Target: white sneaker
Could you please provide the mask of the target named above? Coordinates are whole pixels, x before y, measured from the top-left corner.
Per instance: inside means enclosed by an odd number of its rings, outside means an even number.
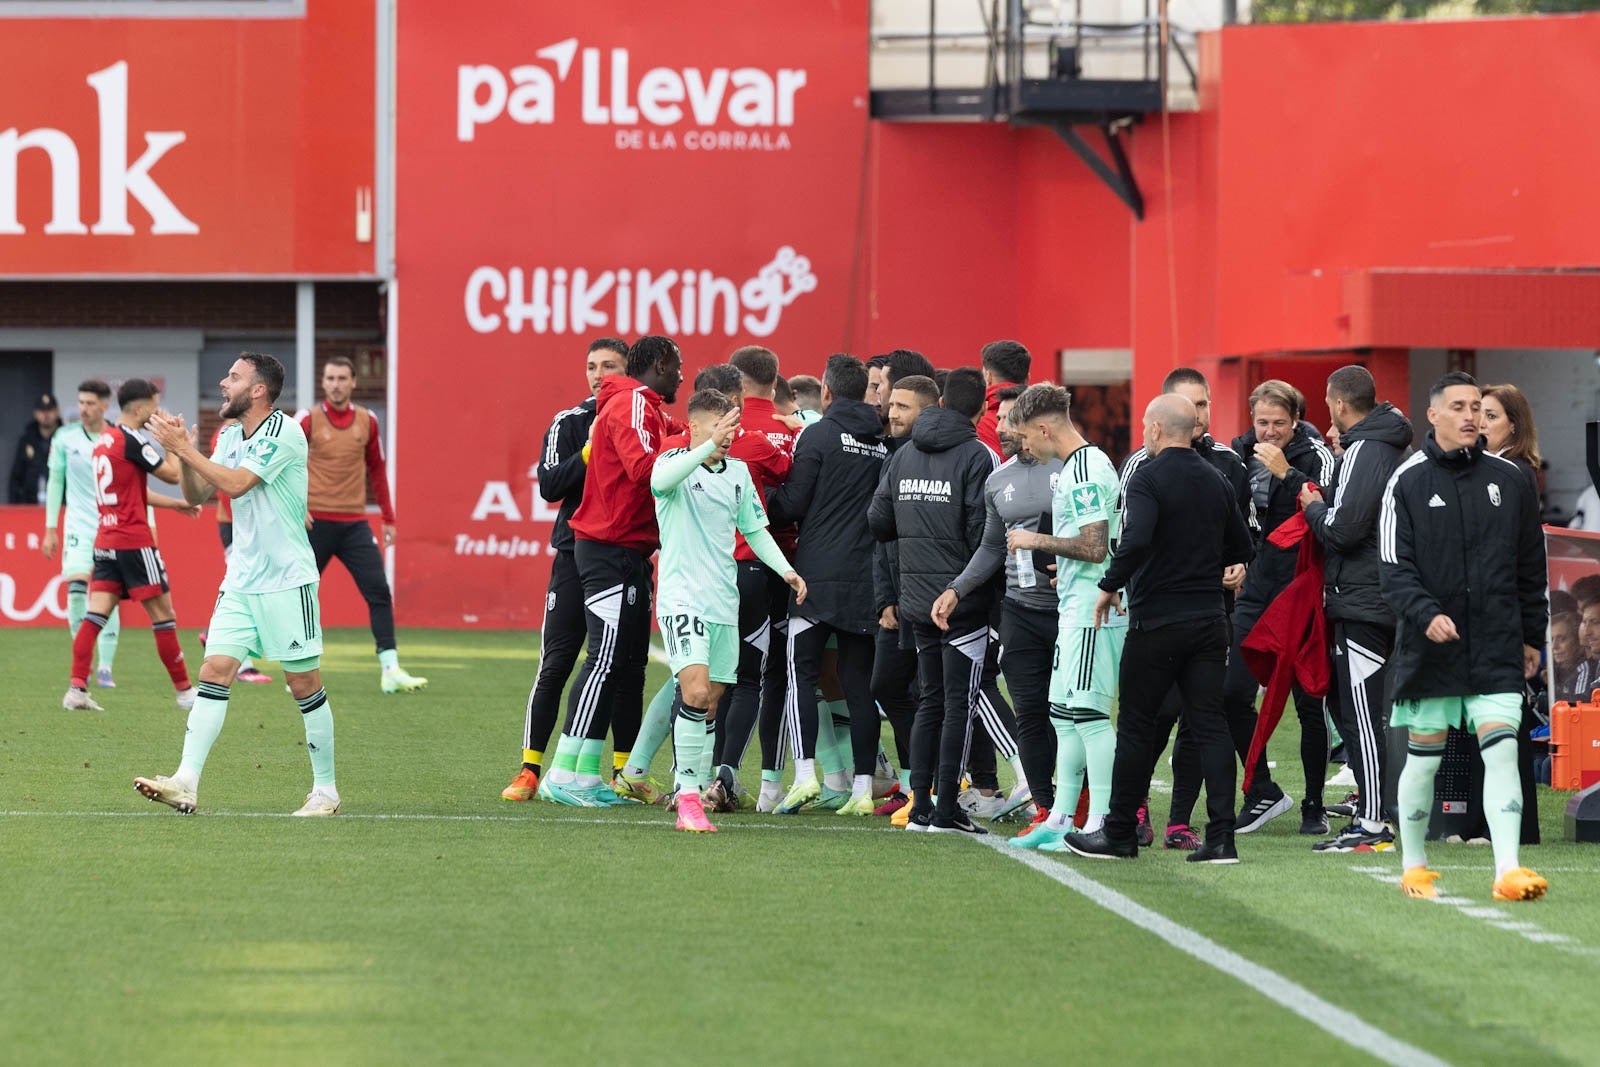
[[[1336,787],[1355,788],[1358,784],[1352,768],[1347,764],[1341,767],[1340,771],[1326,782],[1326,787]]]
[[[178,709],[184,711],[192,710],[197,700],[198,692],[196,687],[191,687],[176,692],[176,704]]]
[[[341,810],[341,801],[337,794],[330,794],[314,788],[307,796],[305,804],[292,814],[297,817],[337,816]]]
[[[998,792],[990,797],[978,793],[972,800],[970,805],[961,805],[971,818],[978,819],[993,820],[1005,811],[1008,802],[1005,796]]]
[[[93,700],[87,691],[74,688],[69,688],[62,700],[62,708],[69,710],[81,710],[100,711],[105,710]]]

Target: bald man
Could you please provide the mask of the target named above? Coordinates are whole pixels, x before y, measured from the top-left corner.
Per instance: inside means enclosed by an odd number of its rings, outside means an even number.
[[[1109,567],[1100,582],[1095,625],[1103,626],[1113,613],[1128,613],[1128,632],[1119,671],[1120,707],[1109,816],[1100,832],[1068,835],[1063,842],[1076,855],[1097,859],[1137,857],[1136,811],[1146,798],[1155,761],[1168,740],[1158,725],[1158,712],[1171,687],[1178,686],[1192,738],[1200,750],[1209,814],[1203,846],[1187,856],[1191,863],[1237,864],[1234,840],[1236,770],[1234,752],[1222,706],[1222,685],[1230,640],[1222,579],[1226,567],[1249,562],[1253,553],[1250,535],[1227,480],[1191,448],[1198,417],[1193,403],[1180,394],[1162,394],[1148,404],[1143,421],[1144,445],[1149,459],[1130,476],[1124,488],[1123,528]],[[1122,607],[1122,588],[1127,587],[1127,607]]]

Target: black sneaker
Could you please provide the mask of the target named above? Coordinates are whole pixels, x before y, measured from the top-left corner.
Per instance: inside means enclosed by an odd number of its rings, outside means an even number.
[[[1271,820],[1289,811],[1293,805],[1292,798],[1278,789],[1275,794],[1266,794],[1247,799],[1246,807],[1239,815],[1235,829],[1235,834],[1246,834],[1258,830]]]
[[[989,833],[986,829],[974,823],[966,812],[959,809],[949,818],[932,817],[927,827],[927,832],[939,834],[966,834],[972,836],[983,836]],[[917,816],[913,814],[910,819],[915,820]]]
[[[1353,823],[1335,837],[1319,842],[1313,846],[1313,851],[1321,853],[1378,852],[1392,851],[1394,847],[1394,839],[1392,831],[1386,826],[1375,832],[1367,831],[1358,823]]]
[[[933,818],[933,811],[931,807],[925,811],[919,812],[914,809],[908,817],[906,829],[913,832],[929,832]]]
[[[1318,801],[1307,798],[1301,802],[1302,814],[1302,823],[1299,831],[1302,835],[1315,836],[1325,836],[1330,832],[1330,828],[1323,805]]]
[[[1234,865],[1240,862],[1236,849],[1233,834],[1226,834],[1218,841],[1208,840],[1198,849],[1190,853],[1186,858],[1186,862],[1222,865]]]
[[[1330,825],[1325,813],[1317,812],[1303,812],[1302,821],[1299,831],[1301,835],[1316,836],[1324,836],[1330,833]]]
[[[1091,833],[1066,834],[1062,841],[1066,848],[1075,854],[1090,859],[1131,859],[1138,857],[1138,846],[1136,841],[1131,841],[1124,844],[1112,842],[1102,829]]]

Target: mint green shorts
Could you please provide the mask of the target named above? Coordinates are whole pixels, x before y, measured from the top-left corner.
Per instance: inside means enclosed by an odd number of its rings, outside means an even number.
[[[697,664],[707,666],[710,681],[732,685],[737,679],[740,640],[736,625],[707,622],[696,616],[677,614],[660,616],[658,620],[666,649],[671,673],[676,676],[686,667]]]
[[[1396,700],[1393,705],[1390,727],[1403,727],[1416,734],[1442,733],[1451,728],[1462,728],[1464,723],[1476,734],[1484,724],[1499,723],[1515,727],[1520,725],[1522,710],[1522,695],[1518,693],[1499,693],[1483,695],[1457,696],[1416,700]]]
[[[94,535],[85,536],[77,533],[62,531],[61,563],[61,575],[68,576],[79,574],[91,575],[94,569],[93,554]]]
[[[323,651],[317,582],[300,587],[258,594],[223,591],[219,596],[208,626],[207,655],[220,655],[241,660],[247,656],[294,663],[302,672],[317,668],[317,660]]]
[[[1113,627],[1072,627],[1059,630],[1053,661],[1049,698],[1052,704],[1068,708],[1098,711],[1110,716],[1117,691],[1121,657],[1127,634],[1126,626]]]

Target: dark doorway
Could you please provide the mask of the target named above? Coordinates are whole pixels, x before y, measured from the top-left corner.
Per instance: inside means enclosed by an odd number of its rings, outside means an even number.
[[[33,407],[42,395],[52,392],[53,352],[0,350],[0,472],[5,476],[8,489],[5,500],[9,502],[9,484],[17,450],[23,431],[32,420]]]

